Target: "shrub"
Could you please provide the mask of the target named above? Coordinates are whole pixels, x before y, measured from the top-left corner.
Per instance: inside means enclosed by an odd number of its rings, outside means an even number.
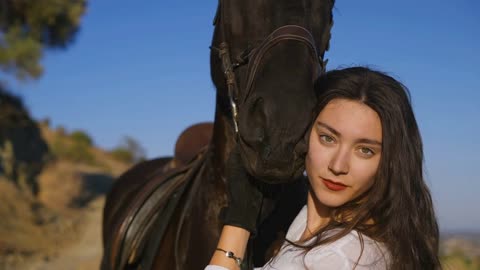
[[[115,159],[122,162],[131,163],[134,161],[133,154],[127,149],[120,147],[118,147],[110,151],[111,156]]]
[[[145,160],[145,155],[146,157],[145,151],[141,145],[137,141],[131,137],[125,136],[119,146],[110,151],[112,157],[120,161],[130,163],[136,163]]]
[[[70,141],[66,140],[61,137],[57,137],[52,144],[52,151],[55,157],[55,158],[68,160],[81,163],[90,164],[92,165],[95,164],[95,159],[90,151],[90,147],[84,139],[78,139]]]
[[[70,135],[70,137],[72,140],[74,144],[79,145],[91,147],[93,145],[93,141],[90,136],[83,131],[77,130],[78,131],[73,131]]]

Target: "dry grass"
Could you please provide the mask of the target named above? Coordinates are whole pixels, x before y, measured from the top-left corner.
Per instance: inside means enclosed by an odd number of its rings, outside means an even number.
[[[86,165],[76,165],[70,162],[64,161],[60,161],[48,165],[38,177],[39,189],[38,199],[41,203],[50,208],[60,211],[68,210],[72,208],[79,208],[84,206],[90,201],[96,197],[107,193],[113,183],[114,179],[112,175],[106,173],[102,170],[98,168]]]
[[[20,263],[27,259],[40,253],[47,256],[62,247],[65,243],[73,241],[77,237],[75,224],[76,222],[75,215],[63,215],[51,209],[45,207],[33,198],[22,193],[10,182],[5,179],[0,178],[0,191],[2,195],[0,198],[0,215],[2,218],[0,222],[0,252],[3,256],[0,257],[0,269],[4,269],[6,264],[13,265]]]
[[[87,164],[59,158],[50,161],[37,178],[39,189],[38,195],[33,197],[23,193],[10,181],[0,176],[0,269],[50,269],[48,264],[59,265],[56,269],[72,269],[81,265],[82,269],[98,269],[99,257],[98,251],[101,247],[101,237],[99,228],[101,227],[101,216],[105,195],[111,187],[115,178],[132,166],[115,160],[106,151],[91,146],[88,150],[96,162]],[[70,144],[68,136],[51,129],[45,124],[39,126],[43,136],[50,148],[55,141],[61,140],[66,145]],[[80,264],[80,259],[76,260],[77,265],[65,266],[73,263],[71,256],[80,253],[82,249],[91,252],[94,245],[96,253],[90,256],[88,260]]]
[[[76,141],[65,131],[61,129],[54,130],[44,123],[40,123],[39,126],[42,136],[48,144],[49,148],[58,151],[57,159],[61,161],[66,161],[73,157],[68,153],[75,150],[83,152],[85,156],[85,160],[79,159],[75,160],[71,160],[77,165],[81,164],[88,165],[91,167],[95,167],[99,169],[103,172],[116,177],[129,168],[133,164],[126,163],[115,159],[109,152],[94,146],[93,147],[86,145],[75,147]],[[62,156],[63,153],[67,156]]]

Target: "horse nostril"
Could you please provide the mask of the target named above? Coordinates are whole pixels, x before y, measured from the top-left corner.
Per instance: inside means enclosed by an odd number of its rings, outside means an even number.
[[[259,143],[263,143],[265,140],[265,131],[263,127],[259,126],[258,126],[253,129],[253,137],[255,141]]]
[[[265,121],[267,116],[265,110],[266,109],[265,106],[263,98],[257,98],[253,103],[250,110],[253,118],[256,122],[263,122]]]
[[[264,161],[268,160],[269,157],[272,151],[272,149],[270,145],[265,145],[262,152],[262,158]]]

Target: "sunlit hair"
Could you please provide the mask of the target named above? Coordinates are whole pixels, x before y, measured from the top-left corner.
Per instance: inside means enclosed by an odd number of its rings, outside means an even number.
[[[331,71],[320,77],[316,84],[316,89],[319,102],[317,114],[333,99],[346,99],[362,102],[377,112],[381,120],[382,130],[382,150],[380,163],[372,188],[360,197],[333,210],[329,224],[316,233],[317,238],[311,245],[305,246],[298,243],[290,243],[296,246],[303,247],[308,251],[317,246],[330,243],[346,235],[354,229],[359,233],[362,250],[364,246],[361,236],[365,235],[383,244],[390,252],[388,269],[437,269],[441,268],[438,256],[439,233],[430,193],[423,177],[423,148],[420,134],[410,102],[409,90],[398,81],[383,73],[364,67],[352,67],[344,69]],[[334,235],[324,233],[333,229],[337,229]]]

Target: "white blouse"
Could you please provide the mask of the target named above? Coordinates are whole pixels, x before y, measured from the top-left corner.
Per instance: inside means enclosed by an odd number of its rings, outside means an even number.
[[[366,236],[363,236],[364,246],[363,252],[359,260],[361,249],[361,245],[357,231],[351,231],[350,233],[334,242],[316,247],[305,254],[302,249],[293,246],[285,242],[278,254],[265,265],[254,270],[295,269],[322,270],[332,269],[339,270],[350,270],[355,268],[357,270],[365,270],[369,269],[378,270],[386,269],[389,258],[389,254],[383,245]],[[286,238],[293,242],[298,241],[306,228],[307,214],[307,207],[304,206],[291,225],[287,233]],[[228,270],[227,268],[213,265],[208,265],[204,270]],[[355,267],[357,260],[359,264]],[[309,240],[314,242],[314,239]]]

